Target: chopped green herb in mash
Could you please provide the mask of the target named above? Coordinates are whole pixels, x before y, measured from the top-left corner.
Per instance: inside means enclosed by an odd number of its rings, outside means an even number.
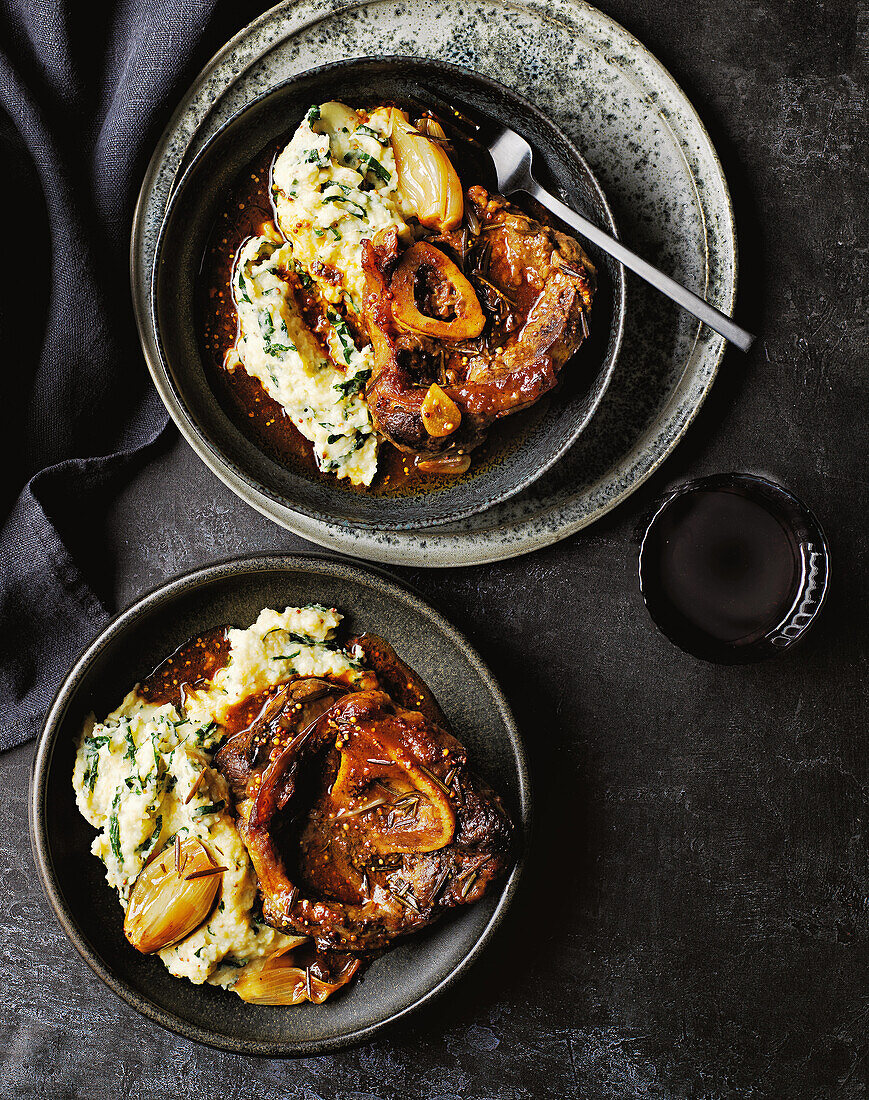
[[[286,273],[293,270],[293,251],[289,245],[280,246],[264,237],[253,237],[244,246],[235,267],[234,291],[241,335],[236,348],[244,369],[260,383],[268,394],[282,406],[297,429],[312,442],[315,457],[320,469],[328,469],[356,484],[370,484],[376,472],[378,441],[359,385],[343,390],[338,388],[362,373],[369,378],[371,370],[371,350],[358,348],[348,326],[336,312],[330,311],[330,330],[325,337],[333,363],[323,359],[321,345],[307,327]],[[360,432],[365,439],[362,448],[357,445]],[[343,364],[343,371],[332,364],[336,362]],[[242,293],[242,286],[246,287],[247,302]]]
[[[321,605],[262,611],[252,627],[228,630],[229,662],[202,688],[184,693],[184,712],[171,703],[153,704],[135,689],[101,723],[89,718],[79,740],[73,775],[78,809],[98,831],[91,849],[105,864],[107,881],[117,892],[125,910],[136,880],[149,860],[171,851],[178,837],[198,839],[222,866],[219,900],[205,922],[179,942],[159,950],[158,955],[173,975],[230,988],[244,967],[260,967],[264,960],[303,941],[300,937],[285,936],[262,921],[255,874],[233,819],[228,786],[211,761],[224,739],[223,722],[230,707],[246,697],[274,685],[292,675],[333,675],[354,682],[363,674],[359,660],[334,642],[341,614]],[[286,648],[287,639],[298,639],[290,653]]]

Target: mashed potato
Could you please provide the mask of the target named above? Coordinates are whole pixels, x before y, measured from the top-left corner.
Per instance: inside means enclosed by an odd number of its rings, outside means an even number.
[[[372,368],[371,348],[358,349],[345,322],[331,311],[326,342],[330,359],[324,358],[322,347],[306,325],[284,272],[293,270],[293,249],[288,243],[280,247],[267,237],[252,237],[244,245],[234,268],[233,287],[240,333],[236,347],[240,363],[284,409],[296,428],[314,444],[314,453],[319,469],[367,486],[376,474],[378,442],[362,392]]]
[[[284,936],[257,918],[257,880],[232,816],[230,794],[224,779],[210,764],[223,735],[221,724],[231,704],[296,674],[338,675],[352,683],[364,676],[360,661],[332,642],[342,617],[336,610],[314,605],[282,611],[263,610],[251,628],[229,630],[229,662],[205,689],[185,697],[185,714],[170,704],[155,705],[144,700],[135,688],[102,723],[91,716],[82,730],[72,776],[79,811],[98,830],[91,851],[105,863],[107,881],[117,892],[125,911],[135,881],[149,857],[174,843],[175,837],[198,837],[224,868],[218,901],[207,920],[181,942],[160,950],[159,957],[173,975],[230,988],[241,972],[260,967],[265,959],[303,942],[301,938]]]
[[[373,239],[379,230],[394,227],[405,242],[411,237],[398,188],[398,175],[390,142],[390,119],[388,107],[381,107],[372,112],[356,111],[335,102],[312,107],[275,163],[272,174],[272,192],[280,230],[292,245],[295,261],[314,282],[326,302],[343,303],[360,315],[365,283],[361,264],[362,240]]]
[[[285,411],[297,429],[312,442],[318,468],[357,485],[370,485],[377,471],[378,442],[363,394],[374,363],[370,347],[359,347],[344,317],[360,316],[365,283],[362,267],[362,242],[393,226],[404,241],[412,238],[398,189],[398,175],[390,142],[390,116],[387,107],[364,113],[334,102],[312,107],[276,160],[272,172],[272,195],[280,234],[251,237],[242,247],[233,271],[232,290],[240,324],[235,356],[226,361],[230,370],[242,366]],[[297,281],[318,296],[326,309],[319,340],[308,329],[292,288]]]
[[[230,660],[226,667],[217,672],[206,690],[186,694],[187,713],[200,721],[222,723],[229,709],[242,699],[297,674],[308,676],[322,675],[345,679],[352,683],[365,677],[361,660],[335,645],[334,638],[343,616],[336,610],[316,604],[300,608],[288,608],[282,612],[264,608],[253,625],[246,629],[231,629],[226,633],[230,643]]]

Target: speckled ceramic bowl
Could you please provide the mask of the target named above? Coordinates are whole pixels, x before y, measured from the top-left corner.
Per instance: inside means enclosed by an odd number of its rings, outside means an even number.
[[[624,277],[620,265],[589,247],[599,273],[599,290],[592,313],[592,336],[563,374],[561,389],[521,416],[521,429],[474,463],[466,476],[443,480],[436,489],[386,496],[353,489],[337,479],[325,479],[286,467],[262,450],[235,426],[209,384],[200,350],[196,319],[196,280],[217,210],[242,169],[265,148],[294,129],[312,102],[338,99],[351,103],[424,101],[426,89],[467,108],[515,127],[535,148],[535,168],[541,181],[612,232],[616,230],[606,199],[584,159],[550,119],[529,102],[491,80],[452,65],[412,58],[367,59],[337,62],[301,74],[264,95],[226,123],[192,161],[173,194],[158,240],[150,304],[160,360],[159,389],[168,384],[174,400],[166,403],[181,428],[208,449],[212,465],[232,488],[237,480],[276,503],[321,522],[374,531],[413,530],[451,522],[483,510],[520,492],[555,464],[588,425],[609,383],[620,347],[624,318]]]
[[[274,1056],[312,1054],[360,1041],[446,990],[481,952],[503,917],[515,893],[530,829],[530,791],[523,746],[508,704],[479,655],[437,612],[383,574],[332,558],[283,556],[238,560],[200,570],[154,590],[114,620],[78,660],[53,703],[35,755],[30,802],[31,837],[37,866],[49,901],[72,943],[106,984],[142,1014],[189,1038],[238,1053]],[[75,741],[87,713],[107,714],[136,682],[191,635],[225,623],[250,624],[263,606],[284,606],[318,601],[344,610],[350,630],[372,630],[385,636],[430,685],[477,768],[503,796],[518,829],[517,861],[509,877],[486,898],[395,947],[373,963],[362,979],[323,1005],[281,1008],[247,1005],[230,992],[172,977],[157,958],[139,955],[122,936],[123,913],[98,859],[89,852],[94,832],[77,810],[71,782]]]

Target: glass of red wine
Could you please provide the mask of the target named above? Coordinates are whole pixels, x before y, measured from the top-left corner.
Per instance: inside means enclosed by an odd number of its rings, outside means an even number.
[[[830,578],[830,552],[824,532],[814,514],[791,492],[768,478],[746,473],[728,473],[691,481],[675,488],[658,504],[642,540],[639,563],[640,589],[645,603],[658,628],[680,648],[702,659],[722,663],[743,663],[771,656],[798,643],[815,620],[825,600]]]

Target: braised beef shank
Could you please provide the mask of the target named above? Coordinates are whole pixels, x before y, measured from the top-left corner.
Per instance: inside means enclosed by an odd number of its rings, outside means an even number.
[[[455,287],[439,276],[438,264],[415,265],[415,307],[404,302],[406,278],[396,230],[382,230],[373,241],[363,241],[363,267],[366,279],[364,313],[374,351],[374,367],[365,395],[376,429],[402,450],[424,454],[465,453],[480,443],[494,420],[528,407],[557,385],[560,370],[588,336],[588,317],[595,290],[595,268],[576,240],[526,215],[503,198],[475,185],[467,190],[465,201],[470,217],[461,229],[426,238],[425,247],[439,250],[453,262],[472,287],[486,319],[482,331],[469,337],[469,310],[457,306]],[[428,430],[422,407],[432,382],[441,388],[460,415],[444,432],[434,435]],[[407,319],[420,313],[447,323],[425,326],[434,337]],[[459,334],[456,340],[443,335],[451,327]],[[468,230],[469,219],[478,232]]]
[[[445,729],[440,710],[426,687],[383,640],[366,634],[358,641],[378,670],[378,682],[390,689],[352,690],[336,680],[306,677],[289,680],[269,694],[256,718],[227,742],[214,761],[234,791],[239,829],[260,880],[265,920],[283,931],[312,936],[319,949],[361,952],[382,948],[392,940],[431,923],[448,908],[477,901],[508,866],[512,827],[497,795],[469,771],[464,747]]]

